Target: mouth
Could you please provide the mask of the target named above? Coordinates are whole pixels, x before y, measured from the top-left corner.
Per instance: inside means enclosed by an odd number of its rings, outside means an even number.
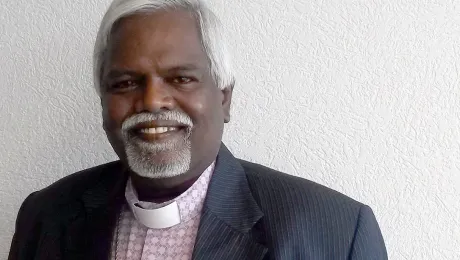
[[[157,121],[155,122],[148,122],[139,124],[130,129],[129,132],[131,135],[135,136],[144,141],[151,142],[157,142],[161,141],[172,140],[175,138],[181,138],[183,139],[189,126],[181,124],[174,122],[161,122]]]

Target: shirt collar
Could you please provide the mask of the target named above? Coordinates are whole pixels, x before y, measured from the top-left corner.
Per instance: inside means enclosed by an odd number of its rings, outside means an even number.
[[[128,180],[125,191],[126,200],[131,210],[138,221],[147,227],[159,229],[164,228],[168,228],[187,221],[195,217],[201,213],[211,177],[214,170],[215,162],[213,162],[201,175],[193,185],[178,197],[169,201],[161,203],[156,203],[141,201],[139,201],[137,193],[132,184],[131,178]]]

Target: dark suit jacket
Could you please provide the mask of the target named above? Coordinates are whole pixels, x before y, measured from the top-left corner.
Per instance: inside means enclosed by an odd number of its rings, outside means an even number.
[[[215,170],[208,191],[204,206],[193,255],[193,260],[252,260],[265,259],[294,260],[301,259],[322,260],[351,259],[356,260],[387,259],[387,254],[377,222],[370,208],[339,193],[310,181],[278,172],[263,166],[236,159],[223,145],[217,158]],[[74,259],[94,260],[109,259],[111,241],[118,213],[124,201],[124,190],[127,178],[126,172],[121,163],[117,161],[86,170],[69,176],[40,191],[31,194],[24,202],[18,214],[15,231],[9,256],[9,260],[31,260]]]

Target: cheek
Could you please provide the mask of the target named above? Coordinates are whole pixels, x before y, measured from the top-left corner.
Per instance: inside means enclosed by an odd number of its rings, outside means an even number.
[[[223,111],[221,101],[218,95],[206,95],[202,100],[202,102],[196,102],[193,106],[196,115],[200,115],[200,122],[207,131],[219,131],[221,127],[221,122],[223,125]]]
[[[102,104],[104,124],[109,128],[120,128],[122,123],[123,123],[124,119],[128,117],[133,109],[132,102],[128,99],[117,96],[113,96],[109,97],[106,97]]]
[[[213,122],[219,114],[219,109],[220,111],[219,104],[217,96],[208,94],[206,95],[201,95],[201,96],[189,99],[189,107],[192,113],[191,112],[190,116],[195,115],[200,122],[207,124],[213,124]]]

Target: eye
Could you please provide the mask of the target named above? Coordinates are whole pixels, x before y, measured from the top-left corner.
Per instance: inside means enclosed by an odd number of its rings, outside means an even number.
[[[126,80],[122,81],[116,82],[110,85],[110,89],[117,91],[124,91],[129,90],[135,88],[139,86],[139,84],[137,81],[133,80]]]
[[[190,77],[184,76],[176,76],[178,77],[174,77],[170,79],[170,82],[174,84],[186,84],[190,83],[195,80],[194,79]]]

